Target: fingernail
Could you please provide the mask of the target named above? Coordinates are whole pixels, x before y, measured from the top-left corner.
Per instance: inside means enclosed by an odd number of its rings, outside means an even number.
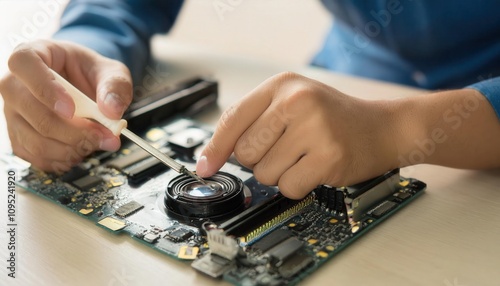
[[[120,144],[119,143],[117,138],[111,137],[113,138],[109,138],[103,139],[100,143],[99,147],[101,150],[110,151],[116,151],[119,147]]]
[[[125,110],[126,106],[123,103],[119,95],[118,95],[114,93],[109,93],[105,95],[104,102],[103,102],[105,106],[107,106],[112,109],[113,113],[119,114],[121,116]]]
[[[208,168],[208,162],[207,157],[203,155],[204,156],[201,156],[197,162],[196,169],[197,176],[198,175],[202,177],[206,177],[207,172]]]
[[[70,109],[70,104],[64,101],[60,100],[57,100],[54,106],[54,110],[63,117],[66,118],[71,119],[73,115]]]

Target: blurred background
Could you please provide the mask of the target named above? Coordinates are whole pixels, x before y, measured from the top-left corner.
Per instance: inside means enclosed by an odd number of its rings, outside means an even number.
[[[319,0],[186,0],[175,25],[168,35],[161,35],[157,37],[166,37],[169,43],[194,46],[222,54],[268,62],[285,63],[289,65],[306,65],[321,45],[324,36],[331,24],[331,17]],[[15,46],[20,43],[40,38],[50,38],[59,25],[59,18],[68,0],[0,0],[0,74],[3,75],[7,70],[7,60]],[[10,150],[4,117],[0,116],[0,153]],[[3,116],[3,102],[0,98],[0,106]]]
[[[323,37],[331,23],[331,17],[318,0],[186,0],[184,6],[174,27],[168,35],[170,41],[202,46],[207,49],[269,61],[284,62],[295,64],[307,64],[313,55],[320,47]],[[20,41],[27,41],[39,38],[50,38],[51,34],[57,29],[60,16],[68,0],[0,0],[0,72],[6,72],[6,62],[11,51]]]

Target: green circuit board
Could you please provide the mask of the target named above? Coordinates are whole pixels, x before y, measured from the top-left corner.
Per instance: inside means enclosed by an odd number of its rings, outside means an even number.
[[[231,159],[218,174],[231,182],[230,187],[220,183],[222,187],[208,195],[195,188],[196,193],[189,195],[182,185],[174,196],[168,196],[169,192],[175,192],[175,184],[187,179],[163,165],[133,144],[128,142],[117,152],[101,152],[91,155],[82,163],[60,176],[29,168],[18,185],[118,235],[126,235],[172,258],[187,262],[186,266],[217,279],[223,279],[237,285],[293,285],[310,275],[319,267],[368,231],[422,194],[426,186],[419,180],[401,177],[397,169],[356,186],[337,188],[320,185],[302,200],[295,201],[282,196],[276,187],[262,185],[253,176],[252,172]],[[150,127],[142,134],[144,139],[184,164],[189,169],[193,169],[197,156],[212,134],[209,129],[188,118],[178,118]],[[195,199],[187,204],[181,202],[184,195],[186,199]],[[204,204],[203,199],[213,199],[215,203]],[[231,201],[229,207],[223,204],[230,197]],[[219,183],[219,178],[213,177],[214,182]]]

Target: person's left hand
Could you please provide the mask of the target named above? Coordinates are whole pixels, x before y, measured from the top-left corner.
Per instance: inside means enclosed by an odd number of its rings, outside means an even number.
[[[266,185],[277,185],[282,193],[289,198],[298,199],[306,195],[318,185],[344,186],[362,181],[379,175],[398,166],[397,135],[390,123],[394,122],[388,101],[368,101],[348,96],[329,86],[293,73],[282,73],[267,80],[251,92],[239,102],[224,112],[219,122],[213,137],[202,153],[196,168],[197,174],[203,177],[209,177],[221,168],[233,151],[240,164],[252,169],[257,180]]]

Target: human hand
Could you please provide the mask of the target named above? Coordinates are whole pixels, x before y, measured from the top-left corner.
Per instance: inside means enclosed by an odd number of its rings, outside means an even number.
[[[282,193],[289,198],[297,199],[302,198],[318,185],[325,184],[335,186],[350,185],[379,175],[398,166],[398,153],[393,130],[389,123],[392,119],[388,101],[368,101],[348,96],[333,88],[311,79],[292,73],[282,73],[267,80],[230,108],[223,113],[212,139],[203,151],[196,167],[197,174],[203,177],[211,176],[221,168],[233,151],[240,164],[252,169],[257,180],[266,185],[277,185]]]
[[[18,46],[11,55],[8,62],[10,71],[0,81],[0,91],[4,100],[4,110],[9,134],[14,154],[28,161],[42,170],[60,172],[65,171],[91,153],[98,149],[114,151],[120,147],[120,139],[102,125],[83,118],[74,118],[75,105],[70,96],[55,79],[49,68],[57,72],[96,102],[101,112],[111,119],[120,119],[132,99],[132,81],[127,67],[120,62],[106,58],[87,48],[66,42],[47,40],[41,40]]]

